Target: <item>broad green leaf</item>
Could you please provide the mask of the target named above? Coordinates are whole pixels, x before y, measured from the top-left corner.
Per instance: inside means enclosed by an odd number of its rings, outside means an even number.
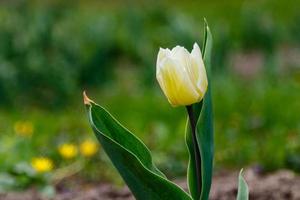
[[[248,200],[249,196],[248,186],[245,180],[242,175],[243,169],[242,169],[239,174],[238,183],[238,189],[237,200]]]
[[[208,87],[204,99],[200,102],[193,105],[194,114],[197,119],[196,132],[198,147],[200,151],[201,157],[202,191],[198,191],[198,187],[196,177],[196,172],[194,154],[194,149],[192,141],[192,135],[189,123],[188,122],[186,133],[186,142],[188,147],[189,153],[188,178],[189,189],[193,199],[208,200],[211,185],[213,168],[213,151],[214,147],[213,136],[213,116],[211,94],[211,83],[210,79],[211,69],[211,65],[210,58],[211,60],[212,40],[212,36],[209,28],[205,20],[204,44],[202,49],[203,57],[207,73],[208,79]]]
[[[149,150],[138,138],[125,128],[103,108],[90,100],[85,95],[85,103],[87,106],[90,123],[97,138],[114,165],[130,189],[137,200],[191,200],[191,197],[179,187],[165,178],[165,177],[155,166],[152,161],[152,158]]]

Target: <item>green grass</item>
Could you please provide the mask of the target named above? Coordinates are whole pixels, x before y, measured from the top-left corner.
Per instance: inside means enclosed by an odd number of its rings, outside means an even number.
[[[299,100],[300,96],[298,92],[300,87],[297,77],[277,77],[273,79],[267,76],[257,77],[253,80],[243,80],[233,75],[226,75],[220,74],[214,76],[213,87],[213,96],[215,116],[215,143],[216,151],[215,168],[238,168],[253,164],[258,164],[269,170],[292,166],[287,165],[287,158],[291,155],[296,155],[300,151],[299,137],[300,125],[297,117],[300,110]],[[184,142],[184,133],[186,116],[184,108],[172,108],[167,101],[158,87],[151,89],[140,88],[136,85],[128,88],[120,86],[119,88],[107,86],[106,89],[88,91],[91,98],[108,109],[117,119],[145,142],[154,153],[155,160],[164,171],[171,177],[184,175],[187,162],[187,154]],[[66,163],[57,154],[57,146],[64,142],[71,142],[78,143],[85,138],[94,138],[93,134],[89,127],[80,91],[73,104],[62,110],[49,111],[36,109],[31,107],[13,111],[2,111],[0,117],[2,122],[0,127],[1,133],[1,143],[0,154],[2,158],[0,165],[2,170],[7,169],[19,162],[30,162],[31,157],[40,156],[51,156],[60,168]],[[98,176],[95,180],[115,180],[116,174],[102,151],[101,156],[94,162],[89,163],[81,174],[86,177],[95,178],[91,173],[95,173],[100,166],[109,170],[97,172]],[[32,138],[25,138],[16,135],[13,130],[14,123],[20,120],[29,120],[34,124],[35,130]]]
[[[124,125],[144,141],[153,152],[155,161],[166,174],[171,177],[184,175],[187,164],[187,152],[184,140],[184,134],[186,115],[184,108],[174,108],[170,106],[160,90],[155,80],[155,57],[159,46],[171,47],[177,44],[191,46],[193,42],[201,40],[202,18],[206,16],[211,26],[215,41],[213,64],[213,97],[215,117],[215,168],[239,168],[254,164],[258,164],[269,170],[285,167],[300,170],[300,124],[299,120],[300,106],[300,79],[299,66],[285,66],[281,71],[272,66],[283,58],[277,58],[276,53],[283,49],[297,46],[299,27],[297,17],[300,4],[292,4],[275,1],[254,2],[245,4],[236,0],[226,1],[195,2],[167,1],[152,4],[144,11],[138,8],[150,3],[141,2],[130,10],[124,9],[123,1],[112,1],[104,6],[97,1],[87,4],[82,1],[69,10],[62,6],[61,11],[65,17],[49,22],[49,29],[54,30],[52,45],[44,43],[44,32],[38,32],[43,16],[57,16],[47,6],[35,7],[33,2],[24,5],[26,18],[13,7],[8,11],[4,6],[1,10],[3,26],[7,28],[7,41],[14,41],[15,35],[23,39],[23,43],[4,43],[2,49],[7,58],[3,59],[2,84],[0,88],[8,92],[1,96],[0,125],[0,175],[7,172],[11,173],[17,164],[24,162],[29,164],[32,157],[41,156],[49,156],[54,160],[56,168],[64,167],[74,161],[66,161],[58,155],[57,148],[61,143],[68,142],[78,144],[85,138],[95,138],[89,126],[82,100],[82,91],[78,89],[87,85],[94,88],[86,90],[90,97],[105,107]],[[231,70],[230,56],[238,52],[250,51],[263,52],[267,65],[260,74],[253,77],[241,77]],[[80,175],[88,180],[111,181],[118,181],[117,174],[100,148],[100,154],[87,162]],[[21,137],[14,132],[14,124],[21,120],[31,121],[35,127],[32,137]],[[38,60],[40,71],[31,64],[27,66],[29,71],[16,73],[13,69],[22,69],[25,60],[35,63],[31,56]],[[19,31],[13,23],[8,22],[4,19],[21,20],[24,27],[28,23],[32,25],[32,29],[21,29],[24,33]],[[40,51],[54,46],[54,58]],[[38,45],[32,40],[33,46],[26,46],[26,38],[39,39]],[[81,67],[86,74],[78,81],[70,81],[82,75],[80,70],[71,75]],[[48,80],[51,87],[45,90],[40,80]],[[61,67],[61,58],[66,58],[67,65],[70,69]],[[37,24],[32,24],[31,13],[41,13],[36,15]],[[28,87],[20,81],[17,75],[24,75]],[[48,65],[48,58],[57,70],[57,75]],[[14,61],[18,63],[12,67],[5,61]],[[97,73],[87,73],[94,68],[100,71]],[[40,36],[30,38],[31,32]],[[23,44],[28,49],[19,51]],[[23,51],[25,58],[17,56]],[[63,80],[64,85],[52,77]],[[40,72],[33,76],[31,70]],[[31,76],[36,77],[31,81],[26,79]],[[38,57],[31,52],[38,53]],[[57,102],[62,103],[59,108]],[[44,78],[39,75],[41,71]],[[110,73],[105,73],[106,68]],[[63,68],[65,75],[61,72]]]

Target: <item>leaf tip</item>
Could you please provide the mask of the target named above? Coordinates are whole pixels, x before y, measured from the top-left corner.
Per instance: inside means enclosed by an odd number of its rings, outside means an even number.
[[[244,170],[242,167],[239,174],[242,175],[243,174],[243,170]]]
[[[210,29],[206,18],[204,16],[204,26],[206,30],[206,31],[210,32]]]
[[[85,105],[89,105],[90,107],[91,103],[95,103],[87,96],[86,91],[83,91],[83,100]]]

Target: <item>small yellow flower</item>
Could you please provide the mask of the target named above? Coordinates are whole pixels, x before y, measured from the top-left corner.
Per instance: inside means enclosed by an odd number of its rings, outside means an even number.
[[[31,162],[31,166],[38,172],[40,173],[47,172],[51,171],[52,170],[54,166],[52,160],[48,158],[44,157],[35,157],[37,158],[33,158]]]
[[[58,150],[61,156],[66,159],[70,159],[75,157],[76,155],[77,157],[78,150],[76,146],[76,145],[70,143],[66,143],[59,146]]]
[[[27,121],[17,121],[14,125],[14,129],[16,133],[17,134],[21,136],[26,136],[30,137],[33,133],[34,131],[34,127],[32,123],[33,122]]]
[[[193,49],[190,54],[184,47],[177,46],[171,50],[169,49],[164,49],[160,48],[157,58],[156,70],[156,77],[158,81],[160,86],[171,105],[176,106],[190,105],[201,101],[206,93],[208,82],[205,68],[204,63],[202,59],[202,55],[199,47],[195,42]]]
[[[90,157],[94,155],[98,150],[98,144],[91,140],[87,140],[83,141],[80,145],[80,151],[82,155],[86,157]]]

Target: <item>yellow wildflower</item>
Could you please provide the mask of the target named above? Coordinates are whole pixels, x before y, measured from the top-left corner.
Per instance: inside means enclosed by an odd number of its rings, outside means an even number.
[[[87,140],[83,141],[80,145],[80,151],[82,155],[86,157],[90,157],[94,155],[98,151],[98,147],[97,143],[91,140]]]
[[[66,159],[70,159],[75,157],[76,155],[77,157],[78,150],[76,146],[76,145],[69,143],[65,143],[60,146],[59,146],[58,150],[61,156]]]
[[[48,158],[44,157],[35,157],[37,158],[33,158],[31,162],[31,166],[38,172],[40,173],[47,172],[51,171],[52,170],[54,166],[52,160]]]
[[[14,130],[16,133],[17,134],[23,136],[30,136],[32,135],[34,131],[34,127],[32,123],[33,122],[27,121],[17,121],[14,125]]]

